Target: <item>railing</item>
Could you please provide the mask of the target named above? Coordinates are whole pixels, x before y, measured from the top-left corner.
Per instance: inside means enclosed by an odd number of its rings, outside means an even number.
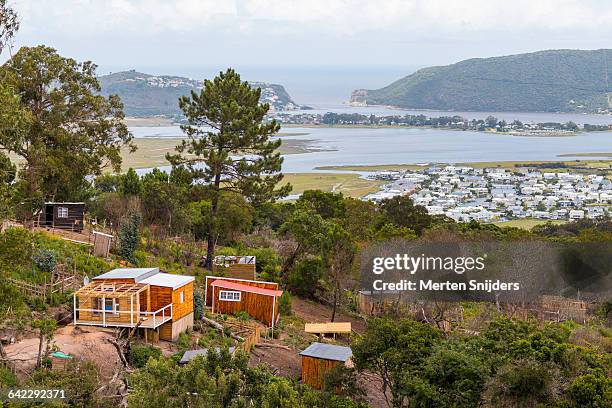
[[[111,326],[122,326],[135,327],[142,319],[141,327],[154,328],[172,319],[172,304],[169,304],[155,311],[121,310],[94,309],[84,308],[74,308],[74,321],[75,325],[81,324],[90,325],[100,325],[104,327]],[[81,317],[77,318],[77,312],[86,312],[91,313],[93,318],[83,319]],[[130,314],[130,321],[121,319],[121,315]]]
[[[153,327],[156,327],[156,321],[157,315],[161,313],[161,321],[162,323],[166,321],[166,311],[169,307],[169,316],[168,314],[169,319],[168,320],[172,318],[172,302],[164,307],[156,311],[152,312],[139,312],[140,316],[140,318],[145,317],[143,318],[147,319],[147,316],[153,316]]]

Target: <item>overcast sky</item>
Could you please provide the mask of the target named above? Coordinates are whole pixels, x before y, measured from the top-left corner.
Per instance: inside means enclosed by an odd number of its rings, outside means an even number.
[[[100,66],[101,73],[126,69],[189,75],[229,66],[254,70],[298,68],[373,70],[411,71],[418,67],[451,63],[467,58],[492,56],[556,48],[598,49],[612,47],[612,1],[598,0],[287,0],[9,0],[21,17],[22,25],[15,46],[45,44],[57,48],[61,54],[81,60],[92,60]]]

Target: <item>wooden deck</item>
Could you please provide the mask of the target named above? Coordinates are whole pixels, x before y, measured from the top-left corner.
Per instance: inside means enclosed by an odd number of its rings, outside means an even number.
[[[351,322],[335,322],[331,323],[305,323],[305,332],[315,334],[350,334],[352,330]]]

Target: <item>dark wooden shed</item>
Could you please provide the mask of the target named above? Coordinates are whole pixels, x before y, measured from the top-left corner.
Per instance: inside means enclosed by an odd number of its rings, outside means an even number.
[[[49,202],[44,205],[43,210],[39,217],[39,226],[44,227],[62,229],[80,232],[83,230],[84,224],[84,220],[85,204],[81,202]]]
[[[348,366],[352,366],[352,351],[350,347],[340,346],[315,342],[299,354],[302,359],[302,382],[316,389],[322,389],[325,375],[340,364]]]

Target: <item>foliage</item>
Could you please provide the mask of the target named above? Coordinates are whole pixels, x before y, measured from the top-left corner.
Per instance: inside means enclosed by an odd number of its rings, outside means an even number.
[[[247,82],[242,82],[239,75],[233,69],[229,69],[212,80],[206,80],[202,91],[198,94],[192,91],[190,96],[184,96],[179,99],[179,105],[190,123],[181,127],[190,139],[177,146],[177,154],[166,156],[175,168],[184,166],[191,172],[194,179],[201,179],[206,183],[209,190],[211,203],[209,215],[210,227],[207,232],[207,266],[211,267],[219,226],[218,211],[221,191],[233,191],[246,197],[252,202],[264,202],[284,196],[290,191],[290,185],[276,190],[276,185],[282,178],[280,171],[282,160],[277,150],[281,143],[280,139],[275,141],[268,140],[281,128],[276,122],[264,123],[264,117],[270,107],[266,104],[259,104],[260,90],[251,88]]]
[[[612,379],[601,374],[601,373],[595,374],[586,374],[575,379],[571,384],[568,390],[569,397],[575,407],[594,408],[600,408],[612,406]]]
[[[288,280],[288,288],[294,293],[302,297],[310,298],[314,298],[316,293],[320,286],[319,281],[323,276],[325,269],[323,260],[319,257],[300,259],[290,273]]]
[[[136,260],[134,254],[139,245],[140,237],[139,231],[141,218],[139,213],[132,213],[123,221],[118,237],[120,246],[119,253],[121,257],[135,264]]]
[[[103,167],[108,164],[115,170],[119,170],[121,162],[120,147],[126,145],[135,150],[131,142],[132,138],[123,121],[122,104],[116,96],[106,98],[98,94],[100,89],[95,72],[96,66],[90,62],[79,63],[72,59],[60,56],[54,49],[45,46],[23,47],[0,69],[0,81],[19,97],[19,110],[28,111],[28,122],[21,128],[16,129],[0,127],[0,146],[7,151],[18,155],[25,161],[19,177],[19,190],[28,212],[40,207],[44,200],[71,201],[83,199],[88,189],[87,176],[101,174]]]
[[[17,15],[13,9],[7,5],[7,0],[0,0],[0,54],[2,54],[4,47],[8,45],[19,28],[19,21]]]
[[[248,367],[248,355],[241,352],[234,356],[230,355],[228,348],[223,348],[219,353],[210,352],[205,356],[198,356],[184,366],[177,366],[175,362],[169,359],[151,359],[144,368],[132,374],[130,379],[133,389],[128,398],[130,406],[137,407],[168,408],[190,406],[200,406],[210,408],[235,407],[245,407],[249,406],[267,408],[289,407],[298,408],[357,408],[362,406],[345,398],[295,386],[290,380],[273,375],[269,370],[263,367]]]
[[[598,66],[612,58],[610,50],[583,51],[579,50],[549,50],[538,52],[490,58],[465,60],[452,65],[424,68],[385,87],[377,90],[369,90],[365,99],[369,104],[392,105],[402,107],[441,110],[474,111],[532,111],[543,112],[571,111],[582,105],[593,110],[599,107],[608,107],[598,70],[592,71],[589,67]]]
[[[418,205],[414,205],[412,199],[407,195],[403,195],[383,200],[380,205],[381,211],[389,221],[400,227],[406,227],[415,231],[420,235],[424,229],[432,225],[434,219],[428,213],[425,207]]]
[[[280,297],[278,300],[278,304],[279,312],[282,316],[291,316],[293,312],[292,311],[292,306],[291,295],[286,290]]]
[[[161,350],[162,349],[149,345],[132,344],[128,356],[128,361],[133,367],[140,368],[144,367],[150,358],[158,358],[162,355]]]
[[[193,300],[194,304],[194,320],[199,321],[203,315],[204,309],[204,301],[203,296],[201,292],[196,290],[195,292],[194,290],[194,296]]]
[[[325,219],[334,218],[344,218],[346,214],[346,209],[344,197],[341,193],[324,192],[320,190],[305,190],[295,204],[297,207],[313,211]]]
[[[47,273],[52,272],[55,268],[57,264],[57,254],[52,250],[42,249],[38,249],[32,256],[32,260],[36,267],[42,271]]]
[[[66,370],[50,370],[44,369],[35,371],[29,379],[22,384],[22,386],[32,388],[57,389],[64,389],[69,399],[69,406],[87,407],[96,406],[101,402],[96,396],[95,392],[99,385],[98,380],[99,376],[96,368],[94,364],[90,362],[84,362],[74,361],[67,365]]]

